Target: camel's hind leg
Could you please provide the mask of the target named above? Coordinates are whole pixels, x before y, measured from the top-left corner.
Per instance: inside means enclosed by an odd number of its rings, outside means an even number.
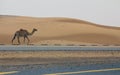
[[[12,45],[16,37],[16,34],[15,34],[12,40]]]
[[[21,44],[20,41],[19,37],[17,37],[18,42],[19,46]]]
[[[28,41],[27,43],[28,45],[30,41],[27,35],[26,37]]]
[[[24,39],[23,41],[25,44],[25,41],[26,37],[24,35]]]

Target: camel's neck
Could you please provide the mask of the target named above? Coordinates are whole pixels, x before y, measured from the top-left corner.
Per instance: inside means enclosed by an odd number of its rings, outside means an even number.
[[[30,34],[29,32],[29,35],[33,35],[35,33],[34,29]]]

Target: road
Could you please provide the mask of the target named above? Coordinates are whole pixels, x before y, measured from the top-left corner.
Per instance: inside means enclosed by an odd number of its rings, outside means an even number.
[[[0,50],[25,50],[23,51],[28,50],[120,50],[120,46],[46,46],[32,45],[0,45]]]
[[[82,66],[75,64],[77,65],[68,65],[70,64],[61,66],[58,65],[50,67],[46,67],[31,69],[22,70],[14,71],[9,71],[11,70],[0,72],[0,75],[120,75],[120,63],[116,63],[114,64],[102,64],[86,65]],[[120,50],[120,47],[118,46],[100,46],[102,47],[96,46],[29,46],[25,45],[27,46],[19,45],[16,46],[12,45],[6,45],[4,46],[0,46],[0,50],[25,50],[25,51],[28,50]]]
[[[120,75],[120,63],[116,63],[118,64],[103,64],[89,65],[84,66],[86,65],[82,66],[76,65],[68,65],[64,66],[60,65],[62,66],[57,66],[46,68],[45,67],[43,68],[30,69],[21,71],[16,72],[18,71],[11,73],[13,74],[8,74],[11,75]]]

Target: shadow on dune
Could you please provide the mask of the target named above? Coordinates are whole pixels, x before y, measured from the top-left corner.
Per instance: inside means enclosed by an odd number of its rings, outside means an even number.
[[[82,20],[77,19],[65,18],[66,19],[62,19],[56,20],[56,22],[60,22],[73,23],[86,24],[96,26],[96,27],[100,27],[110,29],[115,29],[120,30],[120,27],[115,27],[102,25],[97,24],[90,22]]]

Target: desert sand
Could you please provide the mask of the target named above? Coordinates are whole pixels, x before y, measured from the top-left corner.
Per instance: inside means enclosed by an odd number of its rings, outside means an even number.
[[[28,30],[30,33],[34,27],[35,28],[39,30],[34,34],[35,35],[30,36],[31,43],[36,45],[45,44],[47,44],[46,43],[50,45],[53,44],[83,44],[88,45],[92,44],[101,45],[105,44],[112,45],[116,45],[120,44],[120,34],[119,36],[120,31],[120,27],[113,27],[101,25],[85,21],[77,19],[68,18],[60,17],[37,18],[31,17],[17,16],[1,15],[0,18],[0,44],[11,44],[11,40],[13,37],[14,33],[20,29],[21,28]],[[22,41],[22,38],[21,39]]]
[[[108,63],[120,63],[120,51],[0,51],[0,65],[28,65],[32,64],[31,65],[37,64],[41,65],[39,64],[43,65],[48,64],[75,64],[77,63],[82,65],[83,64],[90,64],[105,63],[103,64]]]

